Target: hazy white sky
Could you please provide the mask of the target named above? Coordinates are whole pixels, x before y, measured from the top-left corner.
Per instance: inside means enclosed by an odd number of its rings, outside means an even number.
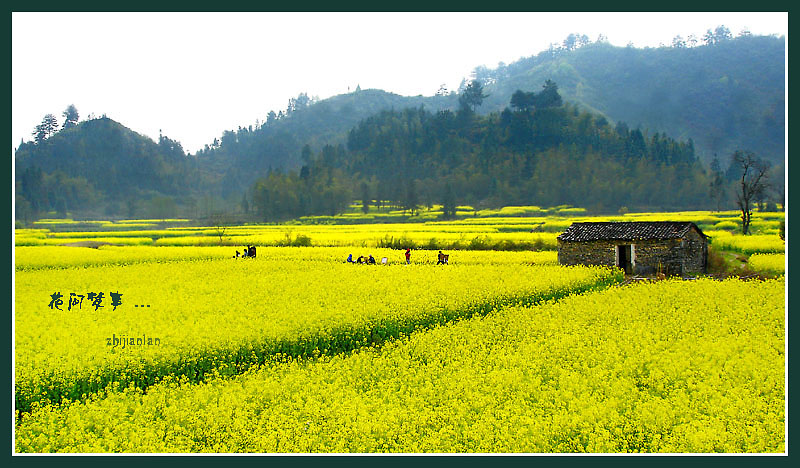
[[[22,139],[30,141],[32,131],[46,113],[54,113],[62,124],[62,113],[70,103],[76,105],[82,120],[91,114],[107,116],[140,133],[157,140],[159,132],[181,142],[186,150],[193,153],[227,130],[263,121],[270,110],[284,110],[290,98],[302,92],[325,98],[360,88],[377,88],[403,95],[433,95],[442,83],[452,90],[479,64],[491,68],[539,53],[553,43],[561,43],[569,33],[586,34],[593,41],[602,33],[613,45],[644,47],[670,43],[675,35],[702,37],[706,30],[725,24],[735,36],[745,27],[755,34],[787,35],[788,13],[591,13],[12,13],[12,143],[15,148]]]

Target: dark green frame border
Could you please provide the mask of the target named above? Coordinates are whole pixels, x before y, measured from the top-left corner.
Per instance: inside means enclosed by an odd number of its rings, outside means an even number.
[[[791,438],[785,443],[789,456],[751,456],[747,455],[717,456],[602,455],[594,456],[410,456],[349,456],[244,456],[230,457],[208,456],[12,456],[14,448],[11,431],[14,418],[11,378],[13,370],[11,364],[13,340],[12,325],[13,261],[10,261],[8,305],[6,316],[8,346],[4,365],[7,402],[4,413],[7,421],[3,431],[7,462],[12,465],[68,465],[107,464],[117,466],[149,464],[183,464],[215,466],[228,463],[270,465],[339,465],[344,466],[363,465],[405,466],[413,464],[444,464],[481,466],[496,464],[507,466],[531,466],[537,464],[561,464],[614,466],[627,465],[670,466],[690,464],[709,466],[750,466],[756,463],[785,466],[798,464],[798,456],[793,456]],[[122,4],[95,1],[78,3],[45,1],[36,2],[12,1],[6,23],[7,44],[4,49],[7,65],[11,58],[11,13],[15,11],[691,11],[701,8],[705,11],[742,11],[740,6],[718,3],[710,7],[693,2],[680,1],[668,4],[635,4],[631,1],[613,5],[582,1],[575,4],[552,3],[546,4],[520,1],[481,3],[407,1],[394,3],[360,2],[333,3],[319,1],[298,3],[242,2],[233,5],[216,2],[165,2],[144,1]],[[3,129],[8,148],[12,147],[11,140],[11,76],[6,73],[8,93],[3,98],[6,110]],[[790,356],[797,338],[787,335],[789,351],[787,356],[789,376],[786,389],[797,389],[797,364]],[[747,11],[791,11],[788,1],[769,1],[747,6],[757,7]],[[7,220],[11,219],[13,202],[12,157],[5,167],[7,181],[12,181],[10,192],[6,187],[9,200],[3,210]],[[796,300],[787,300],[788,315],[787,330],[797,329],[798,319],[791,313]],[[800,177],[797,170],[790,170],[787,158],[788,186],[795,180],[800,191]],[[797,416],[796,399],[788,404],[787,422]],[[4,235],[12,249],[6,251],[11,259],[13,248],[12,231],[6,230]],[[789,269],[799,264],[800,255],[792,254],[789,258]],[[799,126],[790,120],[787,135],[795,135]],[[788,206],[794,206],[793,201],[800,200],[800,195],[795,192],[789,194]],[[787,288],[791,296],[792,288],[787,279]],[[787,217],[787,233],[790,224]],[[793,24],[790,19],[789,31]]]

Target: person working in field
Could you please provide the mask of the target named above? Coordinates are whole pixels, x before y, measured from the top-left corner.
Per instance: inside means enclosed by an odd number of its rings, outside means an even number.
[[[442,251],[439,251],[437,265],[442,264],[448,264],[449,259],[449,255],[447,254],[443,254]]]
[[[346,261],[348,263],[354,263],[354,262],[352,254],[349,254]]]
[[[409,264],[410,264],[410,259],[411,255],[410,248],[407,248],[406,252],[405,253],[406,263]]]
[[[369,264],[376,264],[375,258],[370,254],[368,258],[366,263]]]

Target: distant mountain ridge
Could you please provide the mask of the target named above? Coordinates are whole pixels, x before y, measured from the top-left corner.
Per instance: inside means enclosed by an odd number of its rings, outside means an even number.
[[[199,179],[195,161],[185,155],[180,143],[163,136],[156,142],[106,117],[79,122],[75,127],[61,130],[41,143],[25,142],[15,152],[15,176],[16,210],[18,219],[32,219],[39,213],[54,210],[64,216],[68,210],[90,210],[118,216],[133,215],[144,199],[174,208],[178,202],[183,204]]]
[[[678,139],[693,138],[698,156],[709,163],[715,153],[722,159],[726,159],[737,149],[749,149],[776,163],[784,160],[786,49],[785,39],[768,36],[746,36],[697,47],[634,48],[613,46],[605,43],[593,43],[568,52],[546,53],[520,60],[505,67],[487,71],[492,82],[484,86],[490,96],[481,108],[482,112],[501,110],[507,105],[509,96],[518,89],[537,90],[546,79],[555,80],[564,99],[605,115],[609,120],[626,122],[632,129],[638,126],[651,132],[661,132]]]
[[[538,91],[546,80],[556,81],[564,100],[605,116],[612,122],[623,121],[630,127],[665,134],[673,138],[693,140],[699,158],[708,164],[716,153],[723,161],[737,149],[751,150],[776,164],[784,160],[785,98],[785,39],[768,36],[747,36],[696,47],[672,47],[650,48],[619,47],[604,43],[592,43],[573,50],[546,51],[494,69],[476,68],[475,78],[483,82],[488,97],[477,111],[482,114],[504,110],[515,90]],[[198,153],[210,161],[224,159],[237,166],[236,159],[255,171],[280,168],[295,169],[302,165],[301,148],[307,143],[317,152],[323,145],[343,143],[345,133],[363,119],[384,110],[423,106],[427,110],[458,109],[457,95],[407,97],[380,90],[357,91],[335,96],[294,112],[271,127],[240,135],[246,146],[260,148],[241,155],[241,149],[222,146]]]
[[[146,192],[177,195],[189,187],[189,181],[194,175],[193,161],[187,158],[179,142],[163,136],[156,142],[107,117],[79,122],[76,127],[62,130],[38,145],[28,141],[19,147],[15,155],[16,169],[18,173],[35,166],[47,173],[62,173],[71,177],[81,177],[90,182],[95,189],[110,195],[118,201],[130,196],[139,196]]]
[[[431,96],[402,96],[379,89],[358,90],[316,102],[303,101],[257,126],[224,131],[221,138],[193,155],[186,155],[179,142],[161,136],[157,143],[105,117],[81,122],[75,127],[59,131],[41,143],[22,143],[15,155],[18,200],[29,201],[35,210],[95,206],[101,200],[107,213],[136,212],[138,203],[162,204],[169,213],[171,203],[195,208],[204,203],[206,212],[214,211],[214,197],[231,206],[258,180],[272,171],[298,170],[327,149],[330,154],[344,154],[350,132],[366,119],[388,110],[421,109],[434,114],[441,110],[458,110],[460,96],[454,92]],[[750,150],[779,166],[783,164],[785,151],[785,38],[770,37],[741,37],[694,48],[667,47],[642,49],[617,47],[604,43],[592,43],[570,50],[551,50],[492,69],[477,67],[474,74],[488,96],[476,110],[484,116],[506,110],[514,91],[539,92],[546,80],[552,80],[576,117],[582,108],[605,117],[613,127],[618,122],[628,123],[616,131],[640,128],[644,139],[692,141],[693,153],[707,166],[716,153],[724,168],[734,149]],[[383,138],[384,132],[378,125],[360,138]],[[27,209],[23,202],[18,211]]]

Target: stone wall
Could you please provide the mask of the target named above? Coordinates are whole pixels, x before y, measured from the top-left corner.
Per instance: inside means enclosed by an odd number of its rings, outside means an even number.
[[[707,239],[699,233],[691,228],[685,239],[685,251],[686,259],[684,265],[684,273],[705,273],[707,270],[707,264],[708,246]]]
[[[578,242],[567,242],[558,240],[558,259],[560,264],[565,265],[596,265],[615,266],[616,256],[616,247],[617,243],[608,241]]]
[[[683,274],[684,254],[680,239],[669,239],[667,240],[658,240],[636,241],[632,242],[635,250],[635,263],[634,274],[645,275],[651,275],[659,272],[669,275],[679,275]]]
[[[621,245],[633,245],[633,274],[640,275],[650,275],[660,272],[669,275],[680,275],[705,272],[706,265],[707,245],[706,240],[692,228],[684,239],[622,241],[567,242],[558,240],[558,260],[561,265],[596,265],[615,266],[616,260],[616,246]]]

